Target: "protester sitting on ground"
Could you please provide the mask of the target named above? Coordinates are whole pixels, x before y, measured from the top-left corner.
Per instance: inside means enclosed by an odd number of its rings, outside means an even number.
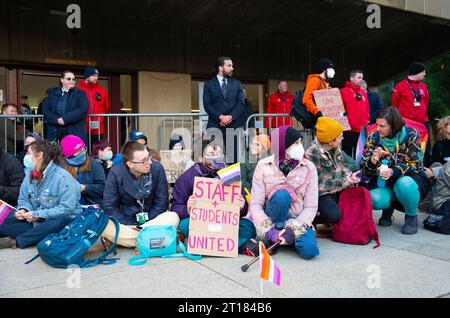
[[[124,145],[122,154],[125,164],[116,166],[111,169],[107,179],[104,194],[104,209],[105,213],[117,218],[120,223],[120,231],[117,244],[124,247],[135,247],[139,229],[137,226],[142,227],[146,227],[152,225],[171,225],[177,227],[179,222],[179,218],[176,212],[167,212],[168,208],[168,185],[164,169],[160,163],[152,161],[152,157],[149,154],[146,145],[136,142],[129,142]],[[113,223],[109,222],[102,236],[110,241],[114,241],[116,230]]]
[[[193,195],[195,177],[214,178],[218,178],[217,171],[221,169],[225,168],[225,158],[222,149],[222,141],[215,139],[211,141],[204,139],[201,144],[202,150],[202,156],[199,163],[197,163],[178,177],[175,183],[174,188],[172,193],[173,197],[173,202],[171,210],[179,214],[180,220],[179,228],[184,237],[188,239],[189,233],[190,210],[196,205],[197,200]],[[256,234],[255,229],[251,221],[246,218],[248,206],[243,197],[243,188],[238,200],[240,207],[239,235],[238,244],[239,245],[238,252],[241,253],[248,252],[247,247],[247,243],[250,239],[254,238]],[[250,256],[257,254],[257,245],[252,245]],[[200,140],[195,146],[200,146]]]
[[[438,140],[433,147],[432,152],[432,162],[439,162],[443,164],[450,161],[450,116],[447,116],[439,120],[437,127],[438,133]]]
[[[113,155],[112,148],[110,142],[105,140],[98,140],[94,142],[93,141],[92,151],[92,155],[93,159],[100,163],[102,166],[106,177],[107,177],[109,172],[113,165],[112,161]]]
[[[96,205],[103,206],[103,193],[105,185],[105,173],[100,163],[95,160],[92,160],[87,154],[87,149],[83,139],[73,135],[68,135],[62,139],[61,144],[63,157],[60,163],[78,182],[81,190],[81,195],[80,204],[85,205]]]
[[[17,157],[22,164],[24,164],[23,162],[24,158],[27,153],[29,145],[34,142],[42,140],[42,137],[37,133],[28,133],[25,139],[24,146],[24,150],[20,152],[17,156]]]
[[[248,191],[248,195],[251,192],[253,176],[258,161],[267,157],[270,150],[270,139],[268,135],[262,134],[261,135],[255,136],[251,142],[250,147],[245,163],[240,164],[241,171],[242,187]]]
[[[173,150],[177,151],[186,150],[186,149],[182,136],[177,134],[173,134],[171,137],[169,144],[169,150]],[[196,163],[192,160],[190,160],[186,162],[186,165],[184,171],[186,171],[194,165]]]
[[[6,236],[13,239],[3,238],[0,247],[15,247],[24,248],[35,245],[48,235],[54,233],[58,233],[68,224],[72,221],[75,216],[81,212],[80,202],[80,188],[78,184],[68,172],[54,163],[56,152],[48,140],[42,140],[33,143],[29,146],[27,156],[31,156],[32,170],[28,171],[20,189],[20,193],[16,212],[9,215],[0,227],[0,235]]]
[[[339,195],[345,189],[349,187],[358,185],[360,181],[356,174],[350,170],[345,163],[341,146],[343,138],[343,128],[338,122],[331,118],[326,117],[322,117],[318,119],[316,126],[316,138],[311,145],[305,152],[305,158],[313,162],[317,170],[318,176],[319,191],[318,212],[313,224],[334,223],[338,222],[341,216],[341,212],[338,206]]]
[[[17,201],[19,194],[20,187],[25,176],[23,167],[18,160],[5,152],[0,148],[0,199],[13,206],[17,206]]]
[[[381,110],[376,119],[377,130],[368,136],[360,165],[363,175],[372,180],[365,186],[370,190],[374,210],[384,210],[379,222],[379,226],[390,226],[392,222],[392,215],[395,209],[405,212],[405,223],[402,229],[402,233],[407,235],[416,234],[418,230],[417,208],[420,201],[425,198],[430,187],[430,183],[424,171],[423,164],[423,154],[420,143],[420,136],[417,130],[406,126],[397,108],[389,107]],[[388,168],[379,170],[383,159],[388,161]],[[378,179],[382,181],[378,187]],[[385,186],[383,186],[382,180],[385,180]]]
[[[427,206],[426,212],[435,214],[444,215],[450,215],[450,161],[443,165],[440,163],[433,163],[430,168],[425,168],[425,171],[431,183],[433,183],[432,189],[430,194],[431,198],[431,202],[430,206]]]
[[[258,162],[254,173],[250,204],[251,217],[257,230],[257,238],[266,241],[269,245],[281,240],[281,245],[294,246],[299,256],[305,259],[311,259],[319,254],[316,237],[312,229],[312,224],[317,214],[318,202],[318,182],[317,171],[313,163],[303,158],[304,154],[302,143],[302,135],[293,127],[282,126],[271,133],[271,141],[272,155]]]

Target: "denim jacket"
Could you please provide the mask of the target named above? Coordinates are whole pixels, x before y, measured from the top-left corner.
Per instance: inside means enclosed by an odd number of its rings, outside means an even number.
[[[46,219],[64,214],[75,215],[81,213],[80,198],[81,194],[79,185],[73,177],[64,169],[58,166],[51,161],[44,172],[43,180],[37,186],[37,180],[30,181],[31,170],[27,172],[26,176],[21,186],[20,191],[17,208],[26,210],[33,213],[33,217]]]

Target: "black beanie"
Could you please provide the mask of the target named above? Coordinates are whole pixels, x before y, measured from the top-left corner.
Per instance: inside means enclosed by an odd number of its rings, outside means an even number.
[[[426,66],[422,63],[418,62],[414,62],[410,67],[409,71],[409,75],[416,75],[424,71],[424,70],[427,71],[427,70]]]
[[[169,150],[173,150],[173,147],[178,143],[180,143],[183,147],[184,150],[184,144],[182,136],[177,134],[174,134],[171,138],[169,144]]]
[[[95,74],[99,74],[98,70],[94,67],[86,67],[84,71],[83,77],[86,78],[87,78]]]
[[[296,129],[292,127],[290,127],[286,130],[285,141],[285,149],[287,149],[298,140],[298,139],[303,138],[302,134]]]
[[[316,73],[320,74],[321,73],[329,68],[335,68],[335,66],[333,62],[330,59],[326,58],[322,58],[319,62],[318,66],[316,68]]]

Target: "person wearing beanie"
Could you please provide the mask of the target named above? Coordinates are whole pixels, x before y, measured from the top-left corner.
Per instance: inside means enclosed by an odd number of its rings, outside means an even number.
[[[82,79],[77,87],[85,92],[89,102],[88,114],[107,114],[110,109],[110,104],[107,90],[98,83],[99,77],[99,71],[94,67],[86,67],[83,75],[84,79]],[[105,117],[86,117],[86,127],[88,132],[91,136],[90,140],[92,142],[103,139],[105,132]]]
[[[267,157],[270,151],[270,136],[263,134],[256,136],[252,139],[246,159],[246,162],[240,164],[241,172],[242,187],[250,193],[251,192],[253,176],[258,161]]]
[[[365,90],[361,86],[364,78],[363,71],[359,70],[354,70],[350,72],[349,81],[345,82],[345,87],[340,90],[340,93],[350,126],[350,130],[344,132],[344,139],[342,143],[342,150],[348,155],[355,158],[356,150],[361,128],[368,125],[370,120],[370,110],[369,99]]]
[[[86,145],[83,140],[78,137],[73,135],[69,135],[62,139],[61,146],[63,156],[60,161],[60,165],[66,169],[78,183],[81,193],[80,205],[93,205],[97,204],[103,207],[103,193],[105,185],[105,173],[101,164],[96,160],[92,160],[88,155]]]
[[[75,135],[80,137],[86,144],[89,140],[85,124],[89,109],[89,102],[86,93],[81,89],[75,86],[75,76],[73,72],[67,70],[62,72],[60,80],[61,86],[48,89],[48,94],[42,105],[42,112],[44,116],[44,135],[49,142],[60,141],[67,135]]]
[[[288,90],[288,83],[284,80],[278,81],[277,91],[270,95],[267,108],[267,114],[286,114],[290,113],[292,104],[294,99],[294,95]],[[289,115],[285,117],[280,117],[276,118],[274,117],[270,118],[266,118],[265,123],[265,128],[274,128],[279,127],[285,125],[292,126],[292,119]]]
[[[409,68],[408,76],[402,81],[397,84],[394,89],[392,95],[391,105],[399,110],[402,117],[424,124],[427,128],[429,137],[431,134],[431,125],[428,116],[428,109],[430,97],[427,86],[423,81],[427,73],[427,68],[423,63],[415,62]],[[431,163],[431,149],[430,138],[426,146],[426,150],[424,156],[424,164],[428,167]]]
[[[326,117],[320,117],[317,122],[316,127],[316,138],[308,148],[305,153],[305,158],[309,159],[315,165],[318,175],[319,196],[318,207],[318,213],[314,221],[314,224],[334,223],[338,222],[341,216],[341,212],[338,206],[338,200],[340,192],[348,187],[357,185],[360,181],[356,173],[353,173],[347,166],[344,159],[344,155],[340,147],[343,139],[343,128],[336,120]]]
[[[334,78],[335,74],[335,66],[333,62],[327,58],[322,58],[315,69],[315,73],[308,76],[305,89],[303,96],[303,102],[308,112],[309,112],[318,118],[322,116],[322,114],[319,110],[315,103],[313,92],[319,90],[327,89],[331,88],[330,84],[330,80]]]
[[[299,256],[306,260],[319,255],[316,238],[312,229],[312,225],[317,213],[318,195],[318,180],[317,171],[313,163],[303,157],[304,151],[302,144],[302,136],[299,131],[292,127],[282,126],[273,130],[271,136],[271,145],[272,155],[259,161],[254,172],[250,202],[250,213],[256,229],[258,239],[265,241],[270,245],[278,241],[283,245],[293,246]]]

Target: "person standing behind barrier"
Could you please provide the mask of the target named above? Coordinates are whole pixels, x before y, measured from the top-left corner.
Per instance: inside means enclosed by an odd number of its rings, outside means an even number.
[[[258,162],[253,178],[250,205],[250,216],[253,220],[257,233],[257,238],[266,241],[269,245],[281,240],[281,245],[294,246],[297,253],[301,258],[311,259],[319,254],[316,237],[312,229],[312,223],[317,214],[318,200],[318,180],[317,171],[313,163],[303,158],[304,154],[302,143],[302,135],[293,127],[283,126],[273,130],[271,136],[272,155]]]
[[[30,144],[27,156],[31,158],[32,165],[21,185],[17,208],[17,212],[9,215],[0,227],[0,235],[14,238],[16,239],[0,239],[6,244],[0,244],[0,248],[5,247],[14,247],[25,248],[35,245],[48,235],[54,233],[58,233],[81,212],[80,199],[80,187],[70,174],[64,169],[55,164],[56,152],[53,146],[46,139]]]
[[[326,58],[322,58],[319,63],[315,70],[317,72],[314,74],[310,74],[307,80],[305,90],[303,96],[303,102],[308,112],[312,114],[318,118],[323,116],[315,103],[314,96],[313,92],[317,90],[330,89],[330,80],[334,78],[335,74],[335,67],[334,63],[330,60]]]
[[[44,124],[44,134],[45,138],[52,142],[61,141],[66,135],[74,135],[80,137],[87,145],[88,141],[85,120],[87,116],[89,104],[85,92],[75,87],[75,76],[73,72],[66,70],[61,75],[59,87],[51,88],[48,91],[48,95],[43,104]]]
[[[267,114],[289,114],[291,110],[291,106],[294,99],[294,95],[288,90],[288,83],[284,80],[280,80],[278,83],[277,91],[270,95],[267,108]],[[265,128],[274,128],[284,126],[292,126],[292,119],[289,115],[285,117],[271,118],[266,118],[265,123]]]
[[[108,94],[106,89],[98,83],[99,73],[97,69],[93,67],[86,67],[83,75],[84,79],[80,81],[79,85],[77,87],[85,92],[89,103],[88,114],[107,114],[110,109]],[[105,132],[105,117],[94,117],[92,118],[86,118],[86,127],[88,132],[91,136],[91,142],[103,139]]]
[[[24,134],[23,130],[21,131],[22,126],[14,116],[10,118],[0,118],[0,148],[4,149],[9,155],[16,157],[16,152],[20,152],[23,148]],[[6,103],[2,107],[1,115],[18,115],[18,109],[17,105],[10,103]]]
[[[376,119],[377,131],[369,135],[367,139],[360,164],[364,177],[372,179],[366,186],[370,191],[374,210],[383,210],[382,216],[379,220],[379,226],[390,226],[392,222],[392,215],[395,209],[405,211],[405,222],[401,233],[409,235],[416,234],[418,230],[417,210],[419,202],[425,198],[431,186],[425,173],[422,159],[423,155],[420,143],[420,136],[416,129],[404,126],[406,125],[397,108],[390,107],[382,109]],[[387,160],[388,169],[379,170],[383,159]],[[385,180],[385,186],[378,185],[378,178]]]
[[[370,110],[370,119],[369,124],[373,124],[376,122],[376,118],[378,114],[384,106],[383,100],[382,99],[380,95],[376,92],[369,90],[367,82],[363,80],[361,86],[361,87],[367,94],[369,102]]]
[[[91,160],[91,157],[87,153],[87,149],[85,143],[77,136],[70,135],[63,138],[61,145],[63,157],[60,163],[73,177],[74,179],[78,181],[81,192],[80,204],[85,205],[93,205],[98,204],[101,208],[103,205],[103,195],[105,184],[105,174],[101,165],[95,160]]]
[[[124,145],[122,153],[124,164],[112,167],[107,179],[103,198],[104,202],[104,210],[106,214],[116,217],[120,223],[120,231],[117,244],[124,247],[135,247],[139,229],[136,226],[145,227],[152,225],[171,225],[177,228],[179,221],[178,213],[168,212],[168,202],[169,198],[168,189],[168,185],[164,168],[160,163],[153,161],[147,149],[146,145],[136,142],[129,142]],[[114,241],[116,231],[114,224],[110,221],[102,235],[105,238],[110,241]]]
[[[244,123],[246,126],[247,121],[254,113],[253,106],[248,97],[246,89],[243,89],[244,99],[244,116],[245,118]],[[252,118],[249,122],[248,127],[245,128],[255,128],[255,118]]]
[[[431,129],[431,125],[427,114],[430,97],[427,86],[423,81],[427,73],[427,68],[423,63],[415,62],[410,66],[409,73],[406,79],[400,82],[396,85],[392,94],[392,106],[398,109],[402,117],[424,124],[427,127],[429,139],[426,146],[424,161],[425,166],[429,166],[431,159],[431,147],[430,143]]]
[[[340,148],[343,138],[343,128],[338,122],[331,118],[326,117],[322,117],[318,119],[316,126],[316,138],[308,148],[305,153],[305,158],[313,162],[317,169],[319,184],[319,190],[318,213],[313,224],[336,223],[340,220],[341,214],[338,204],[340,192],[349,187],[358,185],[360,179],[347,167],[342,150]]]
[[[209,116],[207,128],[216,128],[221,130],[222,135],[226,152],[226,162],[237,162],[238,152],[238,142],[240,142],[236,136],[232,139],[234,145],[233,150],[227,148],[227,140],[233,137],[235,128],[240,128],[244,129],[245,122],[244,103],[244,97],[241,82],[233,78],[234,67],[231,58],[227,57],[220,57],[216,62],[216,75],[204,84],[203,101],[205,110]],[[230,154],[234,152],[232,157]]]
[[[342,150],[348,155],[355,158],[356,149],[360,132],[362,126],[367,126],[370,120],[370,108],[367,94],[361,87],[363,79],[363,72],[359,70],[355,70],[350,72],[350,81],[345,82],[345,87],[340,90],[340,92],[344,106],[351,129],[350,131],[344,131],[343,135],[344,137],[342,144]]]

